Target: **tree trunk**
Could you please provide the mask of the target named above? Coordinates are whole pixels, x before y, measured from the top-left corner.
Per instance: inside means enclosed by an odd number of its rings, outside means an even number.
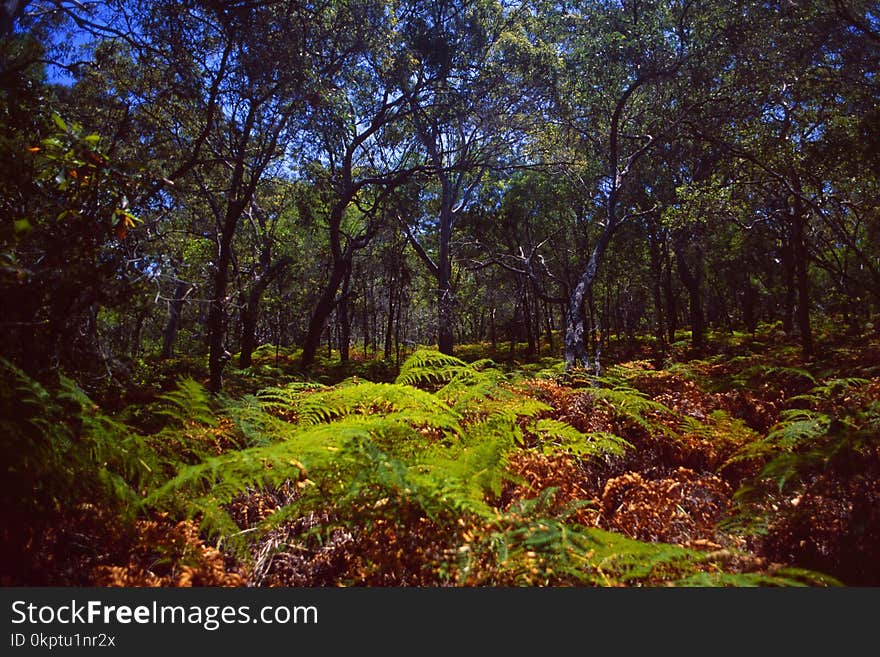
[[[655,329],[655,335],[659,353],[665,353],[666,349],[666,336],[664,328],[664,315],[663,300],[662,277],[662,265],[659,238],[654,229],[649,236],[649,246],[652,277],[652,286],[654,307]]]
[[[524,324],[524,328],[526,332],[527,350],[527,355],[533,355],[536,351],[536,341],[532,323],[532,316],[531,307],[528,290],[528,284],[525,280],[522,285],[522,299],[521,303],[522,311],[522,319]]]
[[[440,229],[437,270],[438,294],[438,348],[441,353],[448,355],[453,355],[454,347],[454,297],[451,285],[451,258],[450,247],[452,224],[452,203],[451,192],[445,189],[449,185],[444,181],[444,188],[440,220]]]
[[[328,320],[331,316],[336,305],[336,294],[348,270],[348,263],[337,261],[334,265],[329,280],[320,297],[310,320],[308,332],[303,349],[302,360],[302,367],[307,369],[314,363],[314,359],[318,349]]]
[[[753,285],[747,275],[744,285],[741,303],[743,322],[748,332],[754,333],[757,327],[757,319],[755,311],[756,301],[756,293]]]
[[[371,328],[371,319],[366,298],[362,308],[362,314],[363,344],[364,360],[368,360],[372,333]]]
[[[163,336],[163,345],[161,354],[161,358],[165,359],[173,356],[173,347],[179,326],[179,321],[184,301],[187,291],[187,285],[184,281],[179,281],[175,288],[174,294],[169,306],[169,316]]]
[[[808,253],[804,237],[805,221],[805,214],[800,202],[796,201],[795,205],[792,209],[792,251],[797,289],[797,320],[804,359],[810,359],[813,355],[813,344],[810,319],[809,281],[808,276]]]
[[[546,339],[551,353],[555,351],[554,339],[553,336],[552,307],[547,301],[542,301],[544,325],[545,325]]]
[[[241,314],[240,353],[239,366],[244,369],[252,364],[252,355],[257,346],[256,330],[259,322],[262,297],[269,285],[282,270],[293,260],[287,256],[269,267],[268,264],[271,260],[271,250],[268,245],[261,256],[263,272],[254,283],[243,305]]]
[[[670,257],[668,240],[665,240],[663,247],[664,270],[663,275],[663,287],[666,315],[666,324],[668,340],[670,344],[675,342],[676,338],[675,336],[677,328],[677,307],[673,282],[671,257]]]
[[[142,347],[142,337],[143,329],[147,316],[147,312],[145,311],[139,313],[136,320],[135,329],[132,339],[131,353],[135,356],[140,356]]]
[[[388,288],[388,314],[385,334],[384,357],[386,361],[390,360],[393,346],[395,318],[395,297],[396,293],[395,288],[395,278],[393,274],[390,278]]]
[[[350,293],[350,284],[351,270],[349,266],[342,281],[342,287],[340,296],[337,306],[337,319],[339,330],[339,347],[341,364],[345,365],[349,364],[350,356],[351,320],[349,311],[350,307],[349,299]]]
[[[217,267],[214,278],[214,286],[207,321],[209,348],[209,389],[212,394],[218,394],[222,386],[222,371],[230,357],[224,347],[225,325],[225,299],[227,292],[229,277],[228,271],[232,256],[232,238],[239,218],[243,209],[242,201],[233,200],[228,203],[221,234]],[[235,173],[240,177],[240,171]]]
[[[591,254],[590,258],[584,271],[571,294],[565,314],[566,320],[566,326],[564,342],[564,358],[566,370],[578,366],[589,367],[589,359],[585,344],[584,318],[582,309],[586,296],[590,292],[600,265],[617,225],[612,213],[608,213],[611,215]]]
[[[490,312],[489,319],[489,334],[492,351],[496,350],[497,346],[496,310],[497,309],[493,307]]]
[[[688,264],[683,245],[676,244],[676,258],[680,279],[688,291],[689,299],[690,318],[692,337],[691,344],[694,349],[702,349],[704,342],[705,330],[704,315],[702,305],[701,285],[702,279],[701,271],[702,265],[699,249],[693,269]]]
[[[791,242],[791,235],[783,242],[782,256],[784,271],[785,297],[784,302],[783,329],[789,336],[793,331],[795,307],[795,297],[796,293],[795,284],[795,258],[793,252],[793,246]]]

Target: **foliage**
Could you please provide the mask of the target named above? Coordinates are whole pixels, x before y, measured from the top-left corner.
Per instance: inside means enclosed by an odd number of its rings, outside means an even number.
[[[657,421],[658,416],[671,414],[670,409],[649,397],[646,393],[642,392],[625,381],[609,376],[604,377],[594,377],[592,380],[597,387],[590,389],[590,394],[597,399],[609,405],[620,420],[631,423],[649,433],[667,431],[665,425]]]
[[[0,365],[2,387],[0,425],[7,468],[4,480],[2,505],[5,513],[28,519],[28,524],[45,522],[84,503],[108,507],[127,517],[134,517],[144,494],[162,478],[164,465],[144,438],[106,415],[69,379],[61,377],[56,389],[48,389],[4,360]]]
[[[424,390],[403,383],[387,384],[349,381],[329,388],[300,383],[262,391],[256,398],[264,416],[253,406],[247,422],[258,424],[266,444],[228,452],[184,468],[148,499],[151,504],[200,516],[205,528],[231,537],[239,531],[224,507],[249,489],[281,485],[287,481],[297,482],[302,494],[266,520],[268,526],[290,516],[326,509],[330,499],[335,522],[352,522],[391,511],[404,501],[415,506],[432,519],[451,523],[463,512],[492,517],[486,495],[499,495],[507,455],[522,438],[521,421],[532,422],[539,433],[551,428],[546,421],[533,419],[547,406],[518,397],[501,386],[502,377],[487,374],[487,362],[468,363],[419,351],[403,364],[400,381],[420,382],[435,391]],[[208,425],[214,422],[213,414],[205,414],[207,398],[191,381],[183,381],[175,392],[165,396],[179,409],[191,408],[190,422],[195,422],[198,413]],[[619,449],[620,439],[600,441],[577,434],[583,453],[600,454],[603,447]],[[241,402],[228,402],[226,414],[241,423]],[[556,434],[571,437],[573,429],[559,422],[551,424]]]
[[[848,476],[856,464],[871,456],[878,446],[877,428],[880,423],[880,407],[876,399],[871,398],[869,381],[848,378],[827,380],[814,387],[807,394],[791,399],[798,403],[808,402],[820,407],[827,405],[826,411],[813,408],[795,408],[782,411],[777,422],[765,437],[745,445],[730,458],[726,465],[753,460],[761,464],[759,472],[742,486],[735,497],[740,506],[727,524],[731,527],[746,527],[758,532],[767,532],[773,522],[779,522],[779,517],[796,512],[797,502],[793,506],[789,502],[810,489],[811,480],[824,473],[840,471]],[[778,499],[784,501],[781,505],[771,502]]]

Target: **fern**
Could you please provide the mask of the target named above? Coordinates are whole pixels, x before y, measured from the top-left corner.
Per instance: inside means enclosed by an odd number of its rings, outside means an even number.
[[[761,439],[759,434],[751,428],[742,420],[732,417],[724,410],[717,410],[710,413],[706,421],[702,421],[692,416],[686,415],[682,417],[678,429],[679,434],[685,436],[693,436],[699,439],[730,449],[741,448],[745,445],[752,444]]]
[[[6,361],[0,360],[0,448],[6,456],[7,468],[0,501],[7,512],[20,514],[31,523],[38,523],[39,519],[62,514],[85,502],[113,508],[128,519],[138,511],[142,492],[149,489],[163,476],[164,464],[142,436],[104,414],[73,381],[61,376],[56,390],[49,390]]]
[[[656,414],[673,415],[672,411],[664,405],[653,400],[644,393],[638,390],[627,383],[611,378],[596,378],[597,383],[603,384],[609,387],[598,387],[590,390],[590,394],[595,398],[603,400],[613,408],[618,418],[631,422],[649,433],[659,432],[664,433],[670,433],[668,427],[658,422],[651,416]]]
[[[239,534],[226,507],[241,494],[291,481],[298,482],[300,495],[265,521],[265,527],[311,511],[330,512],[334,522],[361,522],[373,513],[393,513],[394,508],[414,508],[441,523],[466,515],[495,518],[487,499],[498,497],[506,477],[509,453],[523,440],[523,427],[538,427],[572,436],[572,427],[539,418],[551,408],[514,390],[488,360],[469,364],[441,355],[419,352],[403,365],[403,378],[433,389],[427,390],[400,382],[392,384],[348,381],[330,388],[296,384],[268,389],[234,404],[228,401],[218,411],[232,419],[249,441],[250,447],[201,459],[199,463],[179,468],[177,474],[149,497],[149,503],[163,509],[200,518],[205,530],[230,537]],[[612,436],[577,434],[577,447],[585,454],[600,454],[621,449],[622,441]],[[426,363],[438,363],[446,370],[435,376],[425,377]],[[187,389],[188,398],[199,398],[196,391]]]
[[[463,580],[480,582],[482,564],[489,560],[489,577],[519,585],[546,585],[552,583],[603,586],[676,584],[690,585],[690,579],[709,565],[709,557],[704,553],[670,544],[641,542],[606,530],[584,527],[570,521],[571,514],[589,502],[575,504],[555,515],[549,511],[557,489],[547,488],[534,499],[518,500],[492,523],[486,533],[477,536],[459,550],[458,569]],[[732,578],[731,585],[743,585],[749,578]]]
[[[762,364],[748,367],[732,378],[731,382],[735,387],[744,388],[751,386],[755,380],[766,380],[778,383],[795,382],[802,385],[806,384],[817,385],[818,381],[812,373],[805,369],[792,367]]]
[[[292,409],[296,413],[298,426],[308,426],[336,420],[352,415],[364,415],[377,414],[406,416],[414,424],[431,426],[440,430],[445,434],[454,434],[460,431],[457,416],[449,406],[434,395],[412,387],[396,384],[362,382],[355,384],[349,383],[338,387],[304,396]]]
[[[808,445],[813,441],[825,435],[831,424],[831,418],[825,414],[817,411],[801,409],[790,409],[780,413],[780,421],[775,425],[764,439],[750,443],[735,453],[722,467],[738,462],[759,458],[763,458],[783,452],[789,452]]]
[[[202,385],[191,378],[186,377],[179,380],[175,389],[158,397],[168,403],[160,413],[183,425],[192,424],[201,424],[211,426],[216,425],[216,417],[214,411],[211,407],[211,397]]]
[[[702,572],[691,575],[674,582],[674,586],[683,587],[796,587],[819,586],[842,586],[841,582],[827,575],[806,569],[792,568],[781,568],[771,573],[765,572],[742,572],[738,573],[720,572]]]
[[[224,405],[222,410],[224,415],[229,418],[242,438],[242,447],[265,446],[283,437],[289,425],[271,413],[266,412],[266,405],[262,398],[255,395],[249,395],[236,402],[227,401]]]
[[[824,402],[849,393],[870,383],[868,379],[853,377],[848,377],[844,378],[833,378],[813,387],[810,391],[804,394],[791,397],[789,403],[804,403],[810,406],[817,406]]]
[[[449,383],[462,374],[468,376],[478,371],[460,359],[432,350],[417,350],[403,364],[395,383],[404,385],[430,387],[437,387]]]
[[[564,450],[580,457],[592,457],[623,456],[626,450],[633,447],[630,443],[614,434],[606,432],[595,432],[583,433],[566,423],[551,419],[539,419],[532,429],[539,436],[542,449],[546,454]]]
[[[880,441],[877,419],[880,414],[880,404],[875,400],[862,406],[858,402],[827,413],[809,409],[790,409],[782,412],[779,420],[765,438],[748,445],[732,456],[725,465],[746,460],[755,460],[763,464],[758,474],[744,483],[734,496],[737,507],[736,512],[725,522],[726,526],[744,533],[758,534],[768,531],[775,517],[792,512],[786,504],[774,505],[770,500],[808,482],[811,475],[835,467],[851,468],[862,456],[875,449]],[[811,394],[815,398],[837,395],[861,384],[857,379],[827,383],[817,386]]]

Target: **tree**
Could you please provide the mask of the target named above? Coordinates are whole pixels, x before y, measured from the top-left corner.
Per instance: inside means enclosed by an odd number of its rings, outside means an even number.
[[[566,12],[556,18],[564,65],[563,89],[557,94],[560,100],[559,115],[566,127],[584,146],[582,157],[601,162],[603,171],[595,181],[593,194],[601,203],[601,228],[580,275],[572,289],[566,310],[565,361],[567,367],[586,366],[589,360],[585,345],[583,304],[589,294],[613,236],[630,214],[626,212],[625,198],[634,168],[662,137],[668,137],[680,119],[683,106],[670,102],[669,90],[686,59],[693,56],[688,26],[690,3],[684,2],[662,6],[658,3],[623,2],[619,6],[598,2],[579,7],[577,12]],[[644,208],[635,212],[652,211]]]
[[[453,354],[455,303],[452,243],[456,222],[473,198],[488,170],[503,168],[510,160],[523,130],[519,109],[529,95],[527,90],[516,91],[510,84],[511,68],[504,66],[518,31],[517,15],[492,0],[449,1],[414,4],[417,11],[407,18],[404,67],[398,74],[400,89],[410,100],[412,129],[421,146],[426,165],[434,178],[434,185],[423,190],[423,208],[420,216],[401,220],[402,225],[411,244],[437,283],[437,345],[442,353]],[[437,245],[430,250],[424,242],[427,236]]]
[[[316,113],[314,129],[322,147],[320,165],[311,169],[315,183],[326,197],[326,219],[330,251],[329,275],[312,313],[303,350],[302,365],[307,368],[312,364],[324,329],[334,308],[347,315],[348,293],[336,298],[341,285],[348,287],[355,254],[365,248],[387,221],[395,192],[424,167],[416,157],[405,123],[411,115],[410,100],[422,91],[420,83],[401,92],[397,87],[400,35],[384,5],[378,4],[359,15],[359,34],[350,64],[340,70],[333,83],[335,90]],[[348,360],[348,339],[346,335],[341,348],[343,362]]]

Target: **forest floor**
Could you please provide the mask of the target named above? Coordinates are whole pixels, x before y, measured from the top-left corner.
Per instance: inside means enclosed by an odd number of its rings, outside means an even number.
[[[261,348],[249,370],[229,369],[225,401],[200,418],[191,403],[178,433],[168,432],[169,413],[155,409],[173,398],[174,383],[181,374],[204,377],[200,362],[183,359],[143,365],[138,383],[96,402],[117,421],[198,470],[202,507],[184,512],[173,504],[151,503],[127,521],[109,506],[81,501],[43,528],[33,527],[26,542],[27,566],[3,574],[4,584],[131,586],[316,586],[793,585],[880,585],[880,335],[819,340],[819,356],[807,362],[783,335],[770,329],[755,335],[713,335],[707,350],[697,355],[678,342],[659,363],[649,345],[619,344],[606,350],[606,372],[598,379],[583,372],[563,372],[557,359],[548,356],[510,360],[506,351],[494,353],[485,345],[468,345],[457,352],[474,370],[441,361],[432,367],[473,374],[464,388],[451,388],[450,375],[432,383],[425,367],[402,381],[397,368],[381,361],[323,362],[308,381],[296,371],[296,353]],[[455,426],[406,419],[432,448],[431,461],[401,447],[410,437],[398,433],[378,457],[361,443],[325,448],[347,454],[348,460],[306,467],[296,458],[267,451],[252,424],[293,423],[304,442],[323,428],[337,428],[334,436],[368,427],[369,436],[386,430],[388,424],[364,425],[365,418],[394,419],[416,402],[438,414],[455,411]],[[490,468],[452,471],[474,453],[497,418],[511,418],[512,437],[497,457],[499,474],[475,494],[468,487]],[[206,469],[238,469],[246,456],[277,476],[230,483],[216,477],[205,486]],[[219,531],[206,521],[217,508],[236,523]],[[369,403],[339,400],[353,390],[372,390]],[[178,474],[171,487],[186,498],[190,480]],[[261,415],[245,415],[249,401],[261,400]],[[283,388],[291,394],[289,408],[275,399]],[[453,453],[450,439],[470,446]],[[292,474],[281,476],[281,465],[293,463]],[[412,402],[393,399],[412,390]],[[225,498],[217,490],[237,485]],[[479,359],[495,356],[499,367]],[[490,381],[476,375],[495,371]]]

